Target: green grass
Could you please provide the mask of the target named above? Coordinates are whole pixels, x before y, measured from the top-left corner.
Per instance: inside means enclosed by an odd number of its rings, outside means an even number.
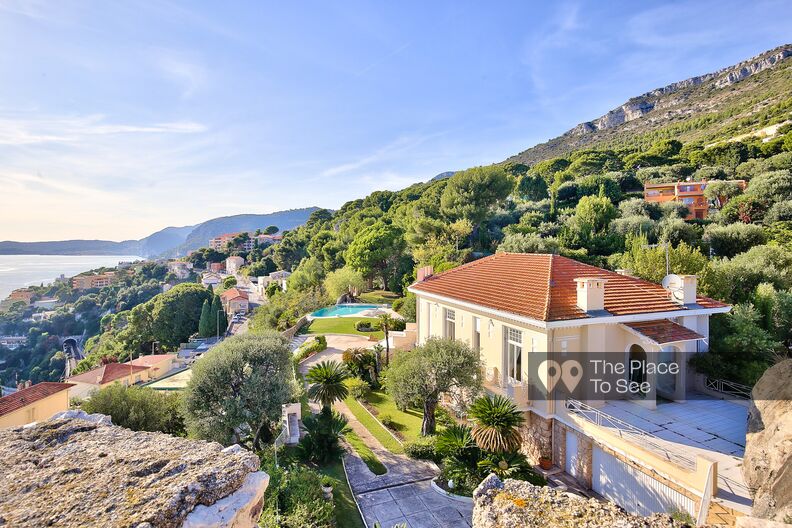
[[[355,324],[359,321],[369,321],[373,323],[377,321],[377,318],[354,317],[341,317],[337,318],[324,318],[314,319],[309,326],[305,329],[305,333],[310,334],[350,334],[367,336],[374,335],[380,340],[384,338],[384,334],[380,331],[370,332],[360,332],[355,329]]]
[[[356,400],[349,395],[344,401],[355,416],[384,447],[393,453],[398,454],[404,454],[404,449],[400,442],[395,439],[388,430],[383,427],[377,420],[373,418],[367,410]]]
[[[385,474],[388,471],[375,454],[354,431],[349,431],[343,435],[346,440],[358,454],[372,472],[377,475]]]
[[[361,302],[371,304],[391,304],[400,297],[398,294],[384,290],[374,290],[374,291],[362,293],[357,297]]]
[[[393,429],[402,436],[404,441],[412,442],[419,438],[423,419],[423,413],[417,409],[409,408],[405,411],[399,410],[392,398],[388,393],[382,390],[373,391],[372,389],[367,397],[369,404],[377,410],[379,415],[390,415],[393,423]],[[443,431],[443,426],[437,425],[437,432]]]
[[[342,463],[338,461],[326,466],[320,467],[319,470],[322,474],[334,479],[333,486],[333,496],[337,526],[345,528],[366,528],[361,518],[345,475]]]

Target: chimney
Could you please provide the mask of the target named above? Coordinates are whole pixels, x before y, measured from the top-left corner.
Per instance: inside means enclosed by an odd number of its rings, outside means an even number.
[[[30,388],[32,386],[32,382],[31,380],[27,380],[26,382],[25,380],[25,388]]]
[[[586,312],[601,311],[605,309],[604,300],[605,302],[605,288],[606,278],[590,277],[592,278],[578,278],[574,279],[577,285],[577,307]]]
[[[683,305],[694,304],[696,303],[697,293],[697,275],[679,275],[682,280],[681,291],[677,294],[673,296],[675,301]]]
[[[433,266],[429,265],[419,268],[417,271],[417,282],[421,282],[425,280],[433,275]]]
[[[17,390],[23,390],[25,387],[25,383],[23,382],[18,382],[17,385]]]
[[[619,268],[614,271],[618,274],[624,276],[632,277],[630,270],[621,268]]]

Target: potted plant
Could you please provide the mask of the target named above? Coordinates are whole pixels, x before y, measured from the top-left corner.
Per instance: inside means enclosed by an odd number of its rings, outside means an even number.
[[[543,451],[539,458],[539,465],[542,470],[550,470],[552,466],[552,461],[550,453]]]
[[[325,474],[322,478],[322,487],[323,495],[324,499],[329,501],[333,499],[333,480]]]

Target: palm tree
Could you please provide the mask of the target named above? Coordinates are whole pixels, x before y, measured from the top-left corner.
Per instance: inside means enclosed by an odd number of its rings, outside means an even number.
[[[519,427],[524,423],[524,419],[514,403],[509,399],[500,395],[480,397],[471,405],[468,412],[470,417],[474,420],[475,424],[472,430],[472,436],[478,446],[483,450],[495,453],[503,453],[514,452],[519,449],[522,439]]]
[[[306,375],[306,379],[311,385],[308,390],[308,396],[315,401],[322,404],[323,407],[329,409],[334,402],[345,399],[348,395],[348,389],[343,382],[349,377],[349,373],[344,365],[337,361],[322,361],[310,369]]]
[[[384,333],[385,343],[386,356],[385,365],[388,366],[389,364],[389,328],[393,325],[394,321],[393,317],[387,313],[383,313],[378,316],[380,323],[382,329]]]

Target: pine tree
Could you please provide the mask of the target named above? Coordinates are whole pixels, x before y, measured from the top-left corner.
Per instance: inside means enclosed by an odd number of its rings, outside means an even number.
[[[227,316],[224,311],[220,297],[215,294],[211,308],[211,323],[213,332],[212,335],[219,333],[221,335],[227,330]],[[219,327],[217,326],[219,321]]]
[[[198,332],[200,337],[208,337],[214,334],[214,324],[212,320],[212,316],[211,305],[208,299],[203,302],[199,321]]]

